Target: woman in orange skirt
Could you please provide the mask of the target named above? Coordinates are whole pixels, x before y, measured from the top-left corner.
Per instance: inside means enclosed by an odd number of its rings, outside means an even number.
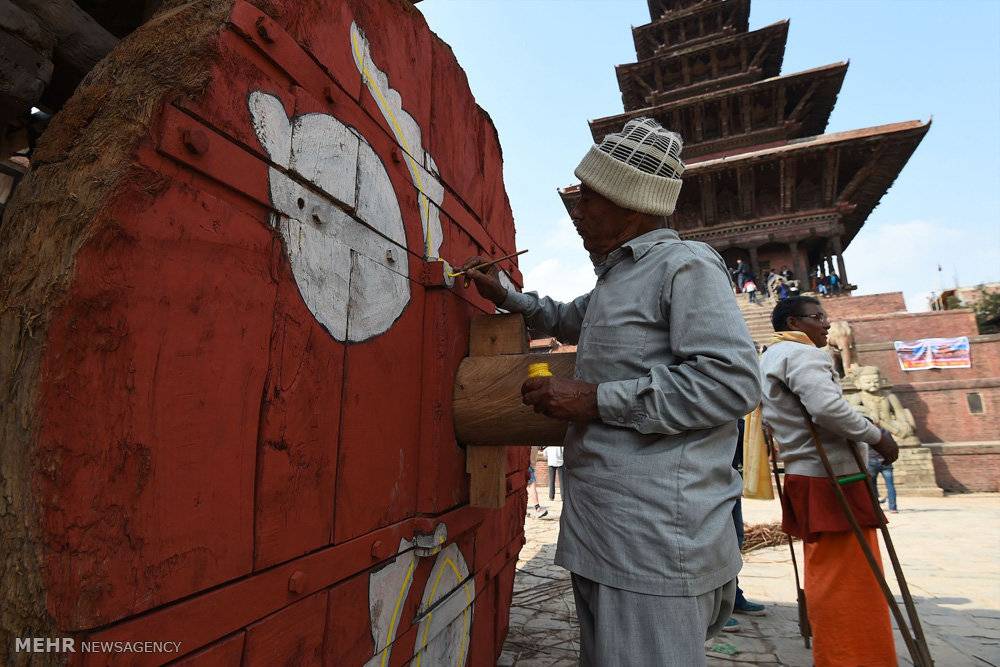
[[[860,444],[862,460],[866,460],[868,444],[890,463],[898,456],[898,448],[890,435],[869,422],[844,400],[832,359],[824,349],[829,323],[818,300],[810,297],[794,297],[779,302],[771,316],[776,336],[761,358],[763,389],[763,418],[774,433],[786,471],[782,503],[784,532],[803,539],[805,556],[805,595],[814,638],[813,656],[816,667],[896,667],[897,661],[888,604],[837,499],[833,485],[820,458],[801,408],[810,415],[850,508],[877,559],[879,552],[876,530],[884,519],[872,505],[864,477],[851,481],[860,471],[851,450],[852,441]]]

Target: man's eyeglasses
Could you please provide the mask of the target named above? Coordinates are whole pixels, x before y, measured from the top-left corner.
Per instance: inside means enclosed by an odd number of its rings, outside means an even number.
[[[794,317],[813,319],[819,322],[825,322],[830,323],[827,314],[823,313],[815,313],[810,315],[797,315]]]

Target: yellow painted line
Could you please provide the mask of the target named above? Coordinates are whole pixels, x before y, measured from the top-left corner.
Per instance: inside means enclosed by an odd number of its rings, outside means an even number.
[[[414,557],[411,561],[408,568],[398,595],[390,622],[389,630],[386,641],[386,645],[383,650],[382,658],[380,662],[380,667],[385,667],[389,654],[388,648],[394,642],[396,628],[402,603],[404,599],[408,584],[412,576],[416,562]]]
[[[468,622],[469,606],[472,600],[467,583],[463,587],[467,604],[462,613],[463,623],[463,631],[461,637],[460,651],[456,662],[456,666],[463,664],[466,648],[466,637],[469,631]],[[427,636],[432,625],[433,612],[428,614],[427,621],[417,656],[416,667],[420,667],[423,650],[427,645]],[[445,559],[445,565],[449,566],[454,575],[456,584],[462,581],[462,575],[451,557]],[[428,604],[433,604],[436,599],[436,592],[442,576],[445,571],[443,567],[439,572],[432,587]]]
[[[422,201],[424,210],[425,234],[425,255],[429,260],[431,257],[431,226],[429,206],[429,199],[423,192],[423,185],[419,170],[410,154],[411,150],[398,121],[389,104],[365,65],[365,60],[358,44],[355,33],[352,29],[351,34],[352,48],[365,84],[377,99],[380,109],[390,124],[397,139],[403,148],[405,158],[413,179],[418,189],[418,197]]]

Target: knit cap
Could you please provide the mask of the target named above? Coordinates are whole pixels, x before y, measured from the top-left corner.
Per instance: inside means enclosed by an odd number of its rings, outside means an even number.
[[[648,118],[637,118],[627,122],[621,132],[608,134],[599,144],[592,146],[574,173],[586,185],[624,208],[649,214],[667,216],[672,214],[682,185],[681,176],[685,168],[680,158],[683,142],[678,134],[665,129],[655,120]]]

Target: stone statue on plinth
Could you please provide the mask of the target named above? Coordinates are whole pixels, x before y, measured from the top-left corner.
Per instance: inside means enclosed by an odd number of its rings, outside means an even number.
[[[853,405],[865,416],[880,427],[890,432],[900,446],[917,446],[921,444],[916,432],[916,423],[911,411],[903,406],[898,397],[887,389],[892,386],[883,377],[877,366],[857,366],[852,369],[850,376],[856,391],[846,394],[845,399]]]
[[[916,431],[916,422],[911,411],[903,406],[899,398],[889,390],[891,385],[882,374],[877,366],[862,366],[855,363],[848,366],[847,376],[841,380],[845,399],[872,422],[890,432],[900,446],[899,458],[893,465],[896,489],[900,495],[940,496],[944,493],[937,485],[931,451],[922,446]]]

